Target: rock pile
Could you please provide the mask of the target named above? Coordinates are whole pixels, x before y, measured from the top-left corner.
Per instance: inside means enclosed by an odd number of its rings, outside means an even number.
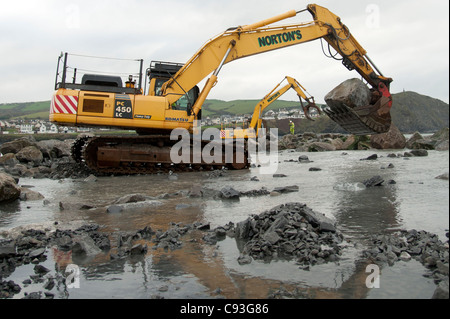
[[[0,146],[0,153],[4,154],[0,158],[0,167],[3,167],[4,171],[9,174],[16,177],[49,178],[55,179],[87,177],[91,173],[86,166],[75,162],[71,157],[71,146],[74,140],[67,140],[63,141],[57,140],[45,140],[37,142],[33,136],[24,137],[5,143]]]
[[[311,265],[320,264],[338,260],[341,252],[343,236],[336,229],[333,221],[321,214],[315,212],[304,204],[298,203],[287,203],[273,208],[258,215],[253,216],[237,224],[233,229],[236,240],[243,243],[241,254],[238,261],[242,263],[251,263],[251,258],[267,260],[274,258],[295,258],[303,268],[307,268]]]
[[[264,196],[278,194],[283,194],[293,192],[298,192],[300,188],[296,185],[277,187],[270,191],[265,187],[261,187],[260,189],[256,189],[245,191],[239,191],[230,186],[226,186],[219,190],[214,190],[209,188],[203,187],[194,187],[188,192],[187,196],[191,198],[209,198],[219,200],[238,200],[242,197],[251,197]]]
[[[317,152],[343,150],[354,150],[381,149],[402,149],[406,148],[413,149],[435,150],[444,151],[449,149],[449,129],[445,128],[428,137],[423,137],[420,133],[416,132],[407,140],[394,124],[392,124],[389,132],[370,136],[359,136],[344,134],[319,134],[308,132],[293,135],[289,134],[285,135],[279,139],[279,150],[294,149],[301,152]]]
[[[420,262],[431,271],[431,275],[435,282],[438,286],[434,294],[433,298],[439,298],[449,299],[449,250],[448,241],[444,243],[440,241],[437,235],[425,231],[409,230],[403,230],[392,234],[375,235],[370,238],[369,248],[363,252],[364,257],[369,259],[376,263],[386,263],[392,265],[399,260],[408,261],[414,258]],[[448,231],[446,235],[448,239]]]
[[[439,131],[428,137],[423,137],[419,132],[415,132],[408,140],[406,143],[406,147],[410,149],[416,149],[433,150],[444,151],[449,150],[449,128],[444,128]]]
[[[29,229],[23,230],[18,234],[7,236],[7,239],[0,239],[0,298],[10,298],[21,291],[20,285],[11,281],[3,281],[3,279],[13,273],[17,267],[28,264],[35,264],[34,273],[21,284],[28,285],[33,284],[43,284],[42,288],[46,290],[44,294],[46,298],[53,298],[54,294],[51,291],[55,285],[65,284],[64,277],[61,273],[49,270],[40,264],[46,260],[50,249],[54,249],[59,254],[70,253],[73,260],[91,258],[101,253],[110,253],[110,259],[123,258],[139,254],[146,254],[146,246],[136,242],[142,239],[149,240],[154,233],[150,227],[128,233],[121,232],[115,233],[102,232],[98,224],[88,224],[74,230],[48,229],[43,230],[37,229]],[[41,298],[43,293],[39,292],[27,297],[32,298]]]

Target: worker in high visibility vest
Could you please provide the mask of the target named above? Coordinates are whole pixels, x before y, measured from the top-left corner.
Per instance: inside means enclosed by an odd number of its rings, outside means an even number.
[[[290,124],[290,132],[293,136],[295,133],[295,125],[291,119]]]

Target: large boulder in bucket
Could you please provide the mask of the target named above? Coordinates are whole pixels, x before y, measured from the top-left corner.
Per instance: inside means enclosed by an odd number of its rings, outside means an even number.
[[[365,83],[355,78],[344,81],[325,96],[325,101],[328,107],[323,111],[334,121],[347,131],[356,135],[368,135],[388,132],[391,125],[390,106],[391,100],[388,88],[382,83],[380,83],[380,92],[370,90]]]

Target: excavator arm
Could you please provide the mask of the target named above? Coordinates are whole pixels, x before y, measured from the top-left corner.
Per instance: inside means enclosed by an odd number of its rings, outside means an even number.
[[[315,108],[320,115],[322,113],[320,108],[315,104],[314,97],[305,94],[306,90],[298,81],[291,77],[287,76],[256,105],[248,128],[240,129],[235,129],[232,135],[223,132],[222,137],[223,139],[232,138],[256,138],[262,125],[262,115],[264,110],[289,90],[292,89],[297,93],[304,113],[307,119],[314,121],[309,114],[311,108]],[[286,80],[288,83],[280,88],[281,84]],[[303,105],[303,100],[308,104]]]
[[[333,118],[333,112],[326,112],[332,119],[338,122],[346,120],[348,113],[362,122],[367,122],[372,113],[377,113],[375,121],[385,122],[380,125],[363,123],[364,128],[356,128],[357,133],[367,130],[368,132],[379,133],[387,131],[390,126],[389,110],[392,105],[392,100],[389,90],[389,85],[392,79],[383,76],[370,59],[364,49],[351,34],[348,28],[342,23],[340,18],[325,8],[311,3],[306,9],[298,12],[293,10],[266,20],[253,24],[231,28],[205,43],[170,80],[165,83],[162,88],[163,96],[167,97],[170,105],[213,72],[205,85],[193,107],[192,120],[196,117],[210,91],[217,81],[218,75],[223,65],[238,59],[279,49],[323,38],[342,58],[343,64],[350,70],[355,70],[370,84],[373,95],[371,107],[366,107],[363,112],[366,117],[360,118],[358,114],[343,106],[338,110],[332,111],[346,113]],[[314,21],[297,24],[270,26],[271,24],[291,18],[306,10],[312,14]]]
[[[314,120],[309,116],[310,109],[314,108],[321,114],[320,108],[316,105],[312,96],[307,96],[305,88],[295,79],[291,77],[287,76],[282,81],[257,104],[254,110],[252,118],[249,127],[252,128],[257,132],[261,126],[262,116],[263,111],[274,102],[278,99],[290,89],[293,89],[297,94],[299,98],[304,113],[306,118],[310,120]],[[289,83],[278,89],[278,88],[285,79]],[[303,105],[303,100],[308,104]]]

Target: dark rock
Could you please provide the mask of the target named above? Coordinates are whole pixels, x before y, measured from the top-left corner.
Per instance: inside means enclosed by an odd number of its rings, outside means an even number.
[[[6,166],[13,167],[17,164],[19,163],[19,162],[16,157],[15,154],[11,153],[7,153],[0,157],[0,166]]]
[[[307,221],[315,227],[319,227],[320,232],[321,231],[330,232],[336,232],[336,229],[333,221],[324,215],[316,212],[311,209],[305,205],[300,211],[300,215],[304,217],[305,217],[306,221]]]
[[[264,233],[263,239],[267,240],[269,243],[273,245],[277,243],[281,238],[276,232],[272,231],[268,231],[265,235]]]
[[[309,160],[308,156],[304,155],[300,155],[298,159],[299,163],[310,163],[313,162]]]
[[[0,172],[0,203],[2,202],[13,201],[19,198],[21,193],[21,189],[17,184],[14,178],[6,173]]]
[[[14,241],[10,240],[6,241],[0,242],[0,259],[4,258],[8,258],[16,255],[16,244]]]
[[[308,147],[308,151],[311,152],[321,152],[332,151],[336,151],[336,147],[333,144],[324,142],[312,142]]]
[[[25,297],[24,295],[23,299],[41,299],[41,292],[32,292],[30,293],[25,293]]]
[[[380,186],[384,183],[384,179],[380,176],[373,176],[373,177],[367,180],[363,181],[363,183],[367,188],[371,187]]]
[[[372,154],[374,155],[370,155],[369,157],[361,159],[362,160],[377,160],[378,156],[377,154]]]
[[[309,167],[309,171],[320,171],[323,169],[315,167],[311,167],[310,169]]]
[[[403,157],[410,158],[408,157],[413,157],[413,154],[409,152],[404,152]]]
[[[406,139],[394,123],[392,123],[389,131],[385,133],[372,135],[370,139],[371,145],[373,148],[380,149],[404,149],[406,146]]]
[[[17,294],[21,291],[21,287],[13,281],[12,280],[8,281],[2,281],[1,276],[0,278],[0,299],[11,298],[16,294]]]
[[[43,288],[47,290],[52,290],[54,288],[55,284],[55,282],[53,278],[48,278],[47,282],[44,284]]]
[[[406,145],[406,147],[410,149],[414,149],[415,148],[414,143],[419,140],[423,140],[424,139],[422,135],[418,132],[416,132],[407,140]]]
[[[149,199],[153,199],[154,198],[141,194],[128,194],[130,195],[126,195],[118,199],[113,203],[116,204],[120,204],[133,203],[145,201]]]
[[[210,245],[214,245],[218,242],[218,238],[215,232],[211,232],[203,236],[203,240],[206,241],[204,242]]]
[[[47,250],[44,248],[41,248],[34,250],[29,253],[28,255],[31,259],[39,257],[44,254],[44,252]]]
[[[444,299],[448,300],[449,298],[449,281],[447,276],[447,280],[441,281],[436,289],[433,294],[432,299]]]
[[[299,187],[296,185],[291,185],[293,186],[277,187],[273,190],[273,191],[281,194],[293,192],[295,192],[299,191]]]
[[[15,154],[17,153],[24,148],[30,146],[35,146],[36,142],[34,138],[30,136],[31,137],[25,137],[19,138],[9,142],[3,143],[0,147],[0,153],[4,154],[11,153]]]
[[[54,139],[47,140],[43,140],[36,143],[39,149],[45,158],[54,159],[71,156],[71,147],[74,140],[68,140],[62,141]]]
[[[273,174],[274,179],[275,178],[277,178],[288,177],[284,174]]]
[[[234,188],[230,187],[225,187],[221,189],[220,194],[219,193],[220,198],[230,200],[239,200],[240,196],[240,192],[236,191]]]
[[[85,234],[82,234],[84,235],[74,237],[73,239],[74,243],[72,247],[72,250],[73,254],[83,255],[90,256],[94,256],[100,253],[101,253],[101,249],[97,246],[95,242],[89,235]]]
[[[252,257],[248,255],[245,255],[241,254],[238,258],[237,260],[240,265],[250,264],[252,261]]]
[[[246,196],[250,197],[261,196],[268,195],[271,193],[264,187],[260,188],[262,189],[257,190],[253,190],[242,192],[240,192],[241,197],[242,196]]]
[[[44,196],[38,192],[31,190],[25,187],[21,187],[21,191],[20,198],[21,201],[33,201],[40,200],[44,199]]]
[[[47,268],[41,265],[35,265],[34,270],[36,274],[41,275],[45,274],[51,271]]]
[[[196,229],[200,230],[205,231],[210,229],[210,223],[198,223],[200,224],[196,225]]]
[[[19,160],[19,162],[29,163],[30,162],[37,166],[43,161],[43,156],[40,150],[35,146],[27,146],[19,151],[16,155],[17,160]]]
[[[136,244],[131,248],[130,253],[132,255],[139,255],[146,254],[147,252],[147,246],[145,245],[140,244]]]
[[[215,232],[216,237],[221,238],[225,237],[227,234],[227,230],[223,227],[216,227],[218,228],[214,229],[214,234]]]
[[[241,239],[245,239],[249,238],[249,234],[251,227],[251,220],[249,217],[247,220],[240,222],[236,224],[235,234],[236,238]]]
[[[436,179],[449,180],[449,174],[448,172],[443,174],[442,174],[434,178]]]
[[[410,153],[414,156],[423,157],[428,156],[428,154],[427,150],[423,149],[418,149],[416,150],[411,150]]]

